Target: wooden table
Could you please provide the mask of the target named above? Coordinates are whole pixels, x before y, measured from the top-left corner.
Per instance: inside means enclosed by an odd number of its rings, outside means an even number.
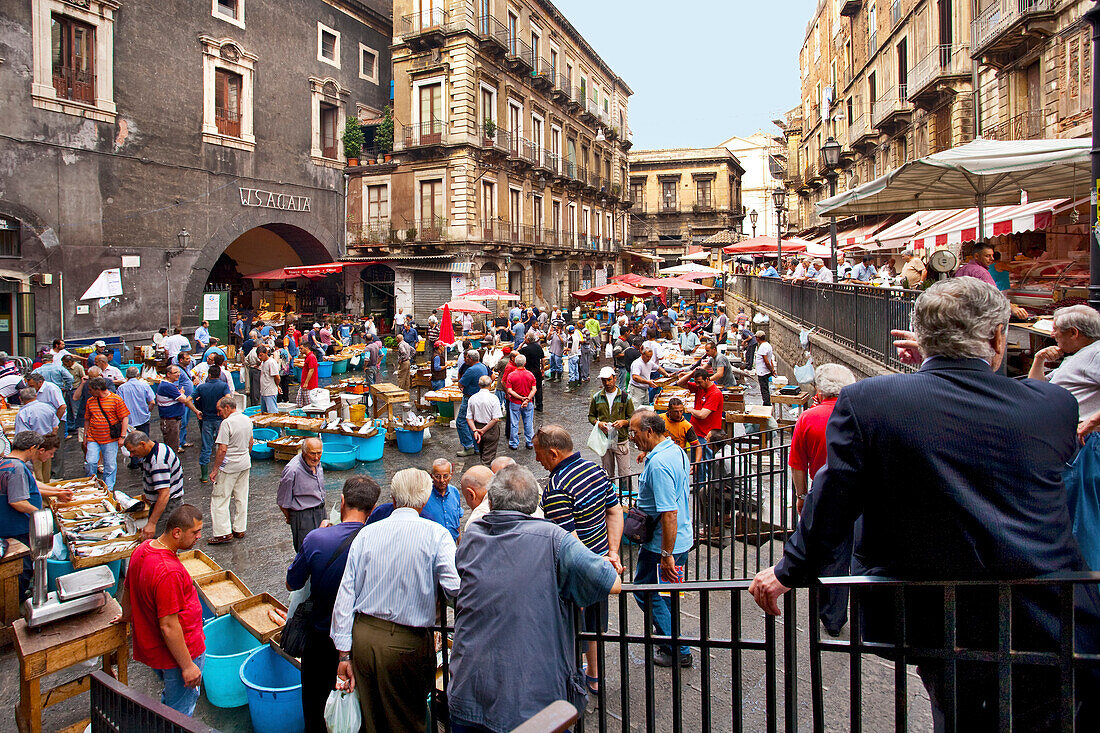
[[[102,657],[104,671],[110,674],[112,666],[117,667],[116,679],[127,684],[128,642],[127,625],[109,623],[122,612],[118,602],[110,598],[106,605],[95,611],[44,626],[37,630],[30,630],[22,618],[14,623],[15,644],[20,668],[20,700],[16,710],[16,722],[20,733],[42,733],[42,709],[62,702],[89,689],[88,676],[54,687],[43,694],[40,686],[41,678],[82,662]],[[85,722],[76,729],[83,730]]]
[[[801,391],[795,395],[786,395],[778,393],[771,394],[771,402],[779,407],[776,415],[777,419],[783,419],[783,406],[804,408],[808,407],[812,399],[813,395]]]
[[[7,647],[14,639],[13,624],[21,615],[21,602],[19,590],[19,576],[23,569],[23,559],[29,556],[29,548],[17,540],[8,538],[6,552],[0,562],[0,648]]]
[[[410,401],[409,391],[403,390],[392,384],[383,382],[371,385],[369,391],[373,399],[372,410],[372,417],[376,419],[382,416],[384,410],[392,421],[393,415],[393,405]]]
[[[723,427],[728,426],[728,434],[733,437],[735,424],[741,424],[761,426],[766,426],[773,417],[771,407],[762,405],[747,406],[743,412],[725,412],[723,418]],[[759,448],[763,448],[763,430],[758,430],[751,433],[747,433],[746,437],[751,437],[755,434],[759,434]]]

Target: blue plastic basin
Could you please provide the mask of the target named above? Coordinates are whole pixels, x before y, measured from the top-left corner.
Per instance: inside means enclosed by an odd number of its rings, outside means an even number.
[[[395,431],[397,447],[400,452],[407,453],[420,453],[423,447],[423,430],[411,431],[396,426]]]
[[[356,451],[353,446],[326,446],[322,454],[321,462],[324,467],[333,470],[349,470],[355,467],[356,459]]]
[[[318,379],[324,379],[331,378],[333,371],[333,361],[320,361],[318,364]]]
[[[245,688],[253,729],[265,733],[302,733],[305,729],[302,702],[301,672],[293,665],[269,646],[265,645],[251,653],[241,666],[239,673],[240,679]]]
[[[205,624],[206,657],[203,672],[203,689],[209,702],[216,707],[227,708],[241,707],[247,703],[246,690],[240,675],[241,666],[247,658],[261,643],[231,615],[226,614]]]
[[[383,456],[385,436],[387,431],[383,428],[379,428],[374,436],[365,438],[355,437],[356,456],[357,460],[366,462],[380,460]]]

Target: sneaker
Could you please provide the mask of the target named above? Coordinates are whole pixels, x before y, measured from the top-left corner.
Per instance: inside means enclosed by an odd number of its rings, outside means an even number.
[[[224,544],[232,541],[233,538],[232,535],[226,535],[222,536],[215,536],[208,539],[207,542],[208,545],[215,545]]]
[[[661,667],[672,667],[674,663],[673,657],[671,652],[660,648],[654,655],[654,665]],[[678,653],[679,661],[679,666],[683,668],[689,668],[693,666],[693,655],[689,653],[685,655]]]

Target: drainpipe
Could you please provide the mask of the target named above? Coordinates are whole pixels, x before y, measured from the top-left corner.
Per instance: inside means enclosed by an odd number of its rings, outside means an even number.
[[[978,57],[972,56],[972,71],[971,76],[974,105],[974,139],[980,137],[981,133],[981,107],[979,81],[979,68],[980,62]],[[971,50],[973,53],[975,41],[973,34],[974,22],[977,18],[979,13],[978,0],[971,0],[971,5],[972,15],[970,40]]]
[[[65,305],[63,278],[63,274],[59,269],[58,276],[59,298],[59,327],[60,332],[59,336],[63,341],[65,336],[64,323],[64,309]]]
[[[1100,178],[1100,121],[1094,112],[1092,118],[1091,174],[1092,182],[1090,193],[1090,270],[1089,303],[1094,309],[1100,310],[1100,243],[1098,241],[1097,206],[1097,183]],[[1095,2],[1083,16],[1092,28],[1092,49],[1093,53],[1092,64],[1092,97],[1094,101],[1100,98],[1100,83],[1095,76],[1095,70],[1100,67],[1100,49],[1097,45],[1100,40],[1100,5]]]

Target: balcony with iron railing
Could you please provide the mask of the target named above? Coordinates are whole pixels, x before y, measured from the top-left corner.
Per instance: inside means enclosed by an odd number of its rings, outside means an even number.
[[[584,185],[587,185],[589,176],[589,171],[587,167],[583,165],[577,165],[575,174],[573,179]]]
[[[219,134],[239,138],[241,135],[241,117],[238,110],[215,108],[215,122]],[[328,147],[324,148],[323,157],[335,159],[335,145],[331,145],[331,155]]]
[[[95,74],[91,71],[62,66],[54,66],[52,71],[53,85],[58,98],[89,104],[95,104]],[[238,128],[234,136],[239,136],[239,121]]]
[[[856,115],[856,116],[848,127],[848,143],[850,146],[860,144],[870,138],[874,138],[874,133],[870,123],[870,114],[863,112]]]
[[[572,102],[572,87],[570,78],[564,74],[559,74],[556,79],[553,87],[550,93],[552,99],[560,103]]]
[[[588,98],[583,100],[582,104],[583,104],[580,115],[582,121],[590,122],[595,122],[599,113],[599,105],[594,99]]]
[[[540,148],[532,141],[526,138],[517,137],[514,142],[513,159],[529,165],[535,165],[539,158]]]
[[[660,202],[657,212],[659,214],[678,214],[680,210],[678,201],[674,199],[665,199]]]
[[[1018,114],[1003,122],[983,130],[982,135],[987,139],[1004,141],[1011,140],[1021,140],[1040,139],[1044,137],[1045,129],[1044,109],[1028,110]]]
[[[597,191],[599,191],[607,182],[594,170],[592,174],[589,177],[588,186]]]
[[[576,163],[563,158],[562,163],[562,173],[567,180],[572,181],[577,180],[578,176],[578,167]]]
[[[483,124],[476,127],[476,137],[481,148],[505,154],[509,154],[512,148],[512,137],[510,132],[506,129],[495,125],[489,125]]]
[[[911,113],[912,106],[907,96],[907,85],[901,85],[887,90],[874,104],[871,123],[875,128],[889,125],[899,116]]]
[[[412,221],[406,232],[406,242],[425,243],[435,243],[449,240],[448,221],[445,217],[429,217]]]
[[[532,82],[537,88],[548,89],[554,84],[555,80],[554,68],[549,61],[543,58],[537,58],[532,73]]]
[[[505,56],[506,62],[511,66],[513,70],[528,73],[534,71],[534,57],[532,47],[522,39],[515,37],[508,38],[508,45]]]
[[[1014,48],[1027,41],[1027,35],[1011,32],[1028,21],[1052,18],[1060,0],[993,0],[993,2],[972,21],[971,36],[972,49],[975,56],[992,51]]]
[[[425,8],[421,11],[403,16],[401,20],[401,41],[416,49],[427,48],[442,45],[445,34],[454,31],[449,12],[441,8]]]
[[[972,63],[968,46],[952,45],[941,45],[934,48],[909,71],[907,88],[909,99],[915,101],[926,95],[935,91],[935,82],[952,77],[970,76]]]
[[[348,237],[350,246],[373,246],[396,243],[399,239],[395,224],[390,217],[374,217],[361,221],[348,221]]]
[[[493,15],[482,15],[477,17],[477,34],[482,49],[497,53],[504,53],[509,47],[509,40],[510,36],[507,26]]]
[[[402,138],[404,142],[404,149],[410,149],[435,146],[450,143],[445,122],[441,120],[432,120],[418,124],[404,125]]]

